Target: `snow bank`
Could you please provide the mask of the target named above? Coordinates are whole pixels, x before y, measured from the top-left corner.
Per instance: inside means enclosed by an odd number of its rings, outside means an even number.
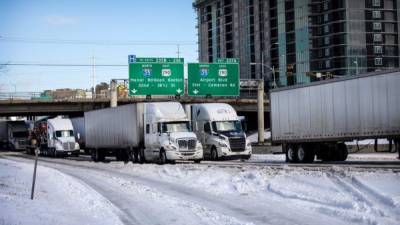
[[[77,180],[55,170],[46,167],[38,166],[35,195],[35,199],[30,201],[30,194],[33,169],[33,165],[0,159],[0,224],[59,224],[122,224],[118,217],[114,212],[113,206],[96,192],[91,189]]]

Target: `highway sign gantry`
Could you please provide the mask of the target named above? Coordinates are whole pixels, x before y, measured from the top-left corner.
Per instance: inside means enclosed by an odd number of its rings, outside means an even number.
[[[138,95],[184,95],[184,58],[135,58],[134,62],[129,61],[129,93],[131,96]]]
[[[188,63],[188,96],[239,96],[239,59],[217,59],[216,63]]]

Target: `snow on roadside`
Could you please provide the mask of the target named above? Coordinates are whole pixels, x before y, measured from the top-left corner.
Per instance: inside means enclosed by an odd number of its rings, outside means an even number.
[[[109,202],[96,192],[79,181],[56,170],[41,166],[38,166],[37,179],[34,201],[30,200],[30,191],[33,168],[33,164],[20,163],[0,158],[0,224],[70,224],[123,224],[115,213],[119,213]]]

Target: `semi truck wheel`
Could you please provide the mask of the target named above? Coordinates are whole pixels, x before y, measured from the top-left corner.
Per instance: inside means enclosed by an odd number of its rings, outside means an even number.
[[[293,163],[294,163],[298,162],[298,158],[296,157],[298,157],[297,150],[296,146],[292,144],[289,144],[287,147],[286,152],[285,150],[286,156],[286,162]]]
[[[344,144],[346,143],[341,143],[337,144],[336,159],[336,160],[341,161],[345,161],[347,159],[348,155],[348,150],[346,145]]]
[[[165,165],[163,164],[167,163],[167,159],[166,154],[164,150],[161,150],[159,156],[159,164],[161,165]]]
[[[303,163],[311,163],[314,161],[315,155],[314,151],[312,147],[312,145],[306,144],[304,145],[300,145],[298,149],[297,150],[297,156],[298,162]]]
[[[211,149],[210,156],[210,160],[215,161],[219,160],[218,159],[218,152],[215,146],[214,145]]]

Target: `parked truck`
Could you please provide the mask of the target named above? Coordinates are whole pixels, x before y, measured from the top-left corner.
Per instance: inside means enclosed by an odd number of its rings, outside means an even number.
[[[71,120],[67,118],[58,118],[46,119],[36,122],[34,128],[33,134],[31,138],[35,138],[37,141],[40,148],[40,154],[56,157],[60,157],[68,155],[79,156],[80,150],[80,146],[76,141],[74,135],[74,131]]]
[[[9,121],[1,121],[0,130],[1,128],[2,143],[3,147],[9,150],[24,150],[27,148],[28,144],[28,125],[25,121],[19,120],[13,121],[7,120]]]
[[[201,143],[197,140],[196,136],[191,130],[190,122],[185,113],[181,104],[177,102],[154,102],[150,103],[140,103],[125,105],[117,107],[85,112],[85,127],[86,147],[91,150],[93,161],[103,161],[106,156],[115,156],[118,160],[122,160],[126,161],[130,160],[141,163],[149,161],[159,162],[161,164],[178,160],[189,160],[198,163],[203,159],[203,151]]]
[[[274,144],[282,144],[288,162],[312,162],[315,157],[324,161],[343,161],[347,159],[348,151],[344,142],[356,140],[375,138],[384,138],[393,139],[397,144],[400,138],[400,70],[393,70],[366,74],[316,82],[307,84],[275,89],[270,92],[271,110],[272,140]]]
[[[204,156],[212,160],[227,159],[250,159],[252,152],[251,143],[246,141],[246,135],[242,128],[242,123],[233,107],[224,103],[206,103],[202,104],[198,104],[186,105],[186,111],[192,122],[193,130],[196,134],[199,141],[202,143],[204,151]]]

